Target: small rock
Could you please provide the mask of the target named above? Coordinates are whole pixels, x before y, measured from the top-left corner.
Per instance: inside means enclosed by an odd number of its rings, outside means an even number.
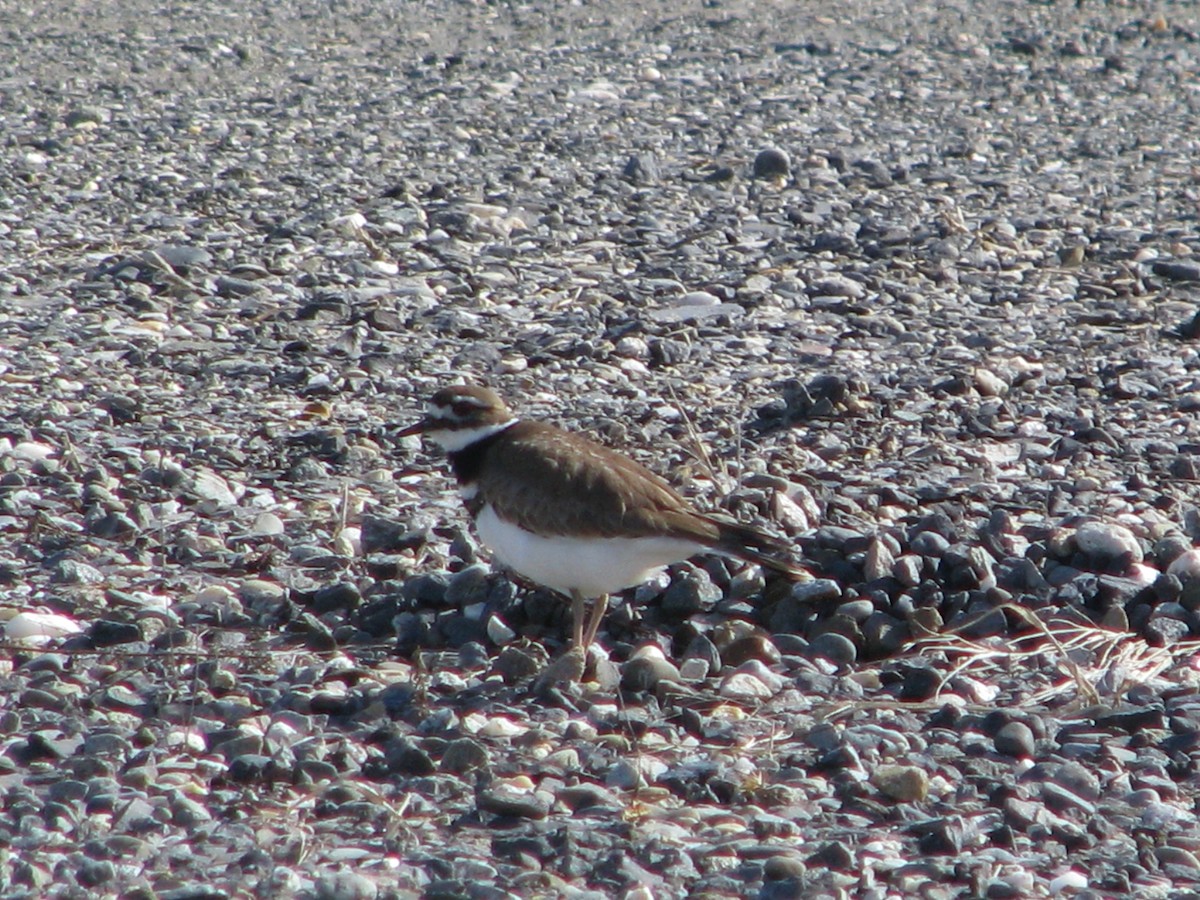
[[[89,637],[94,647],[107,647],[139,641],[143,638],[141,629],[135,622],[124,622],[104,619],[95,621],[89,631]]]
[[[76,879],[80,886],[87,888],[96,888],[113,880],[116,874],[115,866],[108,860],[89,860],[84,861],[76,872]]]
[[[1132,564],[1140,564],[1143,560],[1143,551],[1139,542],[1129,529],[1120,525],[1101,522],[1089,522],[1079,526],[1074,535],[1074,542],[1080,551],[1102,563],[1117,561],[1127,558]]]
[[[788,154],[782,150],[774,147],[762,149],[756,156],[753,165],[753,175],[755,179],[765,180],[777,178],[786,178],[790,173],[790,160]]]
[[[356,872],[340,871],[322,875],[314,881],[313,896],[314,900],[374,900],[378,895],[378,886],[367,876]]]
[[[921,583],[923,567],[923,557],[910,553],[897,558],[892,570],[892,576],[906,587],[914,587]]]
[[[736,667],[749,660],[757,660],[768,665],[779,663],[781,655],[779,650],[771,639],[764,635],[754,634],[735,640],[721,651],[721,659],[723,664],[730,667]]]
[[[929,776],[924,770],[916,766],[894,765],[883,765],[874,770],[871,775],[871,782],[886,796],[898,802],[917,802],[925,799],[929,785]]]
[[[681,669],[693,661],[703,663],[704,669],[700,677],[719,671],[722,665],[721,655],[713,641],[706,634],[697,634],[690,642],[683,655],[683,665]]]
[[[668,660],[657,646],[647,645],[634,652],[623,666],[621,678],[621,688],[631,691],[653,691],[664,681],[678,683],[683,680],[678,668]]]
[[[53,567],[52,579],[55,583],[64,584],[101,584],[105,579],[103,574],[95,567],[89,564],[69,559],[63,559]]]
[[[757,660],[749,660],[724,676],[721,681],[719,691],[722,696],[744,700],[753,699],[768,699],[783,689],[783,680]]]
[[[1155,261],[1152,266],[1153,273],[1173,281],[1200,281],[1200,264],[1194,262],[1164,261]]]
[[[982,397],[1001,397],[1008,393],[1008,384],[999,376],[989,369],[979,368],[973,372],[973,382],[976,390]]]
[[[485,631],[488,639],[497,646],[504,646],[516,639],[516,632],[503,621],[499,616],[490,615],[485,624]]]
[[[1088,875],[1073,868],[1062,874],[1057,876],[1050,881],[1048,887],[1050,896],[1070,895],[1085,890],[1089,884]]]
[[[677,306],[684,307],[707,307],[720,305],[722,301],[715,295],[706,291],[696,290],[684,294],[675,301]]]
[[[512,646],[506,646],[501,652],[496,662],[496,670],[506,684],[514,684],[525,679],[536,675],[543,670],[547,664],[548,660],[544,650],[539,653],[528,647]]]
[[[480,810],[502,816],[524,819],[543,819],[549,814],[551,798],[532,790],[524,790],[508,784],[498,783],[480,791],[477,798],[477,803]]]
[[[1174,559],[1167,568],[1166,574],[1174,576],[1185,582],[1197,578],[1200,574],[1200,548],[1193,548],[1183,553]]]
[[[1034,735],[1029,726],[1021,722],[1010,722],[998,730],[993,739],[996,751],[1001,754],[1017,758],[1031,758],[1034,754],[1036,748]]]
[[[817,579],[812,581],[793,584],[789,597],[798,603],[805,604],[812,604],[834,600],[842,596],[841,588],[837,582],[831,579]]]
[[[722,593],[704,570],[691,570],[674,580],[662,597],[661,608],[664,614],[682,619],[704,610],[710,609],[722,598]]]
[[[29,611],[19,613],[9,619],[5,625],[5,635],[9,640],[20,641],[34,641],[67,636],[82,633],[82,626],[73,619],[60,614]]]
[[[622,171],[622,177],[636,185],[652,185],[658,183],[661,178],[660,164],[657,157],[652,151],[633,154],[627,161]]]
[[[470,738],[461,738],[451,742],[447,746],[441,760],[441,770],[454,774],[462,774],[472,770],[486,767],[489,761],[489,756],[485,747],[477,741]]]
[[[787,855],[778,855],[767,858],[763,864],[763,874],[764,880],[777,882],[786,880],[803,878],[807,871],[807,867],[804,861],[798,857]]]
[[[256,517],[251,530],[256,534],[266,536],[282,535],[285,531],[285,526],[283,520],[278,516],[270,512],[262,512]]]
[[[812,639],[809,646],[809,651],[811,655],[829,660],[839,665],[850,665],[856,661],[858,653],[857,647],[850,639],[841,634],[833,632],[825,632]]]
[[[235,506],[237,502],[237,496],[226,479],[217,473],[206,470],[200,470],[194,476],[191,487],[194,494],[202,500],[209,501],[221,507]]]

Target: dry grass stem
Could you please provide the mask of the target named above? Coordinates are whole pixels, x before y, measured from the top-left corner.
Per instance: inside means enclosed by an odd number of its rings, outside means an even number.
[[[952,678],[965,674],[986,682],[1004,664],[1005,671],[1022,664],[1033,671],[1066,673],[1069,677],[1055,680],[1053,685],[1020,698],[1026,703],[1043,706],[1071,694],[1083,705],[1097,705],[1115,700],[1132,687],[1158,678],[1181,658],[1200,654],[1200,641],[1179,642],[1169,647],[1154,647],[1138,634],[1112,630],[1071,616],[1069,611],[1053,611],[1048,618],[1014,603],[1005,603],[952,629],[915,638],[911,646],[916,653],[941,652],[955,664],[943,678],[934,697],[935,701]],[[986,640],[967,637],[962,633],[996,611],[1018,618],[1031,626],[1027,633]]]

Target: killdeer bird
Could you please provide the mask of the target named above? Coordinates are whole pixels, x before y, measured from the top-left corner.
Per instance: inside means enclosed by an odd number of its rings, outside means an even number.
[[[628,457],[581,436],[545,423],[518,419],[495,392],[482,386],[456,385],[440,389],[432,396],[423,419],[402,431],[400,435],[423,434],[446,449],[462,497],[481,540],[500,561],[524,577],[572,599],[573,645],[585,651],[593,642],[607,608],[608,594],[643,583],[658,569],[706,551],[739,558],[799,578],[803,571],[778,556],[786,550],[781,542],[753,528],[697,511],[664,480]],[[595,601],[585,622],[587,600]]]

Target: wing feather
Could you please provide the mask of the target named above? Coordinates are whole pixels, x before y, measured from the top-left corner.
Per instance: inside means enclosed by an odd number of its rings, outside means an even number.
[[[504,440],[488,447],[488,465],[480,467],[479,500],[491,504],[498,515],[536,533],[564,533],[601,537],[634,536],[664,533],[705,544],[715,543],[721,537],[717,525],[695,512],[668,483],[639,464],[588,439],[541,423],[523,421],[514,426]]]

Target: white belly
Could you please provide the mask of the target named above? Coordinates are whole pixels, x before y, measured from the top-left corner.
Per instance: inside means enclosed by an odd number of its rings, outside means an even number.
[[[475,522],[478,535],[498,560],[532,581],[567,595],[574,589],[587,598],[594,598],[640,584],[665,565],[687,559],[705,549],[704,545],[684,540],[662,537],[632,538],[597,538],[547,537],[534,534],[500,519],[489,505],[482,509]]]

